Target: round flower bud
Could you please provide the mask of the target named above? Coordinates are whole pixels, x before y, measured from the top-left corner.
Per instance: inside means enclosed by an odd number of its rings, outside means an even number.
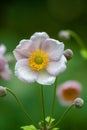
[[[77,98],[74,100],[74,104],[76,108],[81,108],[83,106],[84,102],[85,101],[81,98]]]
[[[0,87],[0,97],[6,96],[7,93],[6,88],[5,88],[1,86]]]
[[[70,39],[70,35],[68,31],[61,30],[63,31],[60,31],[58,35],[60,39],[61,38],[63,40],[69,40]]]
[[[72,58],[73,54],[72,50],[71,49],[67,49],[63,52],[65,53],[63,53],[67,60],[70,60]]]

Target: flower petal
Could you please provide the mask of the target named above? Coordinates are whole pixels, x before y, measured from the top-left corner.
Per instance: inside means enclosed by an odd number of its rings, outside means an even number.
[[[14,55],[16,59],[17,60],[25,58],[28,58],[31,52],[36,51],[34,50],[40,49],[41,44],[44,40],[48,38],[48,35],[44,32],[40,33],[35,33],[35,34],[31,36],[30,40],[24,40],[26,39],[22,40],[21,40],[19,44],[13,52]]]
[[[7,64],[5,57],[4,59],[3,55],[0,55],[0,72],[4,70],[5,68],[6,62]]]
[[[37,82],[44,85],[50,85],[54,83],[56,78],[56,77],[49,74],[46,70],[42,70],[41,72],[40,70],[37,78]]]
[[[17,77],[21,80],[25,82],[30,82],[28,83],[33,82],[36,80],[38,74],[37,71],[33,71],[28,65],[28,60],[26,59],[22,59],[24,60],[19,60],[16,64],[15,69],[15,73]]]
[[[3,45],[0,45],[0,55],[3,55],[5,53],[6,49],[5,45],[1,44]]]
[[[65,65],[66,61],[66,59],[63,55],[62,57],[59,61],[55,62],[49,62],[47,67],[46,70],[47,70],[49,74],[56,76],[65,71],[66,67],[66,63]]]
[[[17,60],[25,58],[28,58],[32,50],[33,51],[34,50],[34,46],[32,46],[32,41],[30,40],[21,40],[19,44],[13,52],[14,55],[16,59]]]
[[[50,37],[48,35],[46,32],[37,32],[33,34],[30,39],[34,41],[39,40],[44,40]]]
[[[6,63],[4,70],[0,73],[0,77],[4,80],[6,80],[10,79],[11,75],[11,72],[8,65]]]
[[[33,34],[30,39],[31,40],[36,43],[34,44],[38,46],[36,47],[40,49],[42,42],[46,40],[48,38],[49,38],[48,34],[44,32],[37,32]]]
[[[46,51],[48,54],[50,59],[53,60],[59,60],[62,54],[63,54],[64,48],[64,44],[63,43],[53,39],[48,38],[50,39],[45,40],[45,41],[42,45],[42,47],[41,45],[42,50]]]

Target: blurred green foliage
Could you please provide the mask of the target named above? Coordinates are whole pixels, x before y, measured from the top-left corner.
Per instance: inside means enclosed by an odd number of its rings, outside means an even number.
[[[58,32],[63,29],[69,29],[73,30],[79,34],[83,40],[85,45],[87,46],[86,44],[87,40],[87,9],[86,4],[87,6],[87,1],[85,0],[65,0],[67,1],[61,0],[24,0],[19,1],[15,0],[15,1],[11,0],[13,1],[2,1],[0,4],[0,43],[4,43],[7,47],[7,52],[12,52],[21,39],[28,39],[32,34],[36,32],[43,31],[47,32],[52,38],[58,39]],[[87,83],[87,60],[85,60],[81,57],[79,47],[72,38],[69,42],[65,42],[65,48],[69,48],[73,50],[74,54],[73,58],[69,61],[67,65],[67,69],[64,73],[59,76],[58,80],[58,84],[59,84],[67,80],[77,80],[81,82],[82,86],[82,92],[81,97],[85,100],[85,104],[83,108],[78,110],[76,109],[71,110],[60,125],[60,130],[87,130],[87,114],[86,116],[87,110]],[[41,111],[40,90],[39,86],[36,84],[27,84],[20,81],[15,77],[14,73],[14,69],[15,63],[9,65],[12,70],[12,78],[8,81],[6,81],[0,80],[0,85],[8,87],[12,89],[17,95],[23,103],[26,109],[34,119],[37,122],[39,122],[42,116]],[[20,126],[26,125],[30,124],[30,123],[20,109],[18,105],[12,96],[8,93],[6,97],[2,98],[0,98],[0,130],[20,130]],[[45,86],[44,89],[45,93],[45,97],[46,115],[49,116],[50,112],[51,103],[53,87]],[[57,98],[56,100],[55,109],[55,113],[54,115],[56,119],[58,119],[64,111],[66,108],[61,106],[58,102]]]

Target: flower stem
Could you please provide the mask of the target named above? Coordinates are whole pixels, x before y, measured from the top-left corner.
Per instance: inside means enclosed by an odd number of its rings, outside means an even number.
[[[81,48],[85,48],[85,46],[82,40],[79,36],[78,34],[71,30],[67,30],[69,33],[76,41]]]
[[[6,87],[6,90],[11,93],[14,98],[15,98],[21,109],[29,120],[30,121],[34,124],[36,125],[29,114],[27,113],[23,106],[21,102],[14,92],[12,92],[12,90]]]
[[[49,126],[54,112],[55,104],[56,91],[57,77],[54,85],[54,89],[52,102],[52,107],[50,117],[49,122]]]
[[[43,89],[43,85],[41,85],[41,94],[42,106],[42,110],[43,116],[44,126],[44,130],[46,130],[46,126],[45,117],[45,111],[44,100],[44,96]]]
[[[60,118],[51,128],[53,128],[61,122],[65,116],[69,111],[70,109],[71,111],[71,109],[74,105],[74,103],[72,103],[66,110]]]
[[[79,36],[78,34],[71,30],[66,30],[76,41],[80,48],[81,49],[80,52],[83,58],[87,59],[87,48],[84,44],[82,40]]]

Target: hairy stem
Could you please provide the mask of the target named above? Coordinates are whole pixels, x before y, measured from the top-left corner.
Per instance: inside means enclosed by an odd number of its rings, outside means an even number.
[[[65,111],[60,118],[51,128],[53,128],[59,124],[63,119],[65,116],[69,111],[70,109],[71,111],[71,109],[74,105],[74,103],[72,103]]]
[[[56,91],[57,79],[57,77],[54,85],[53,97],[52,102],[52,107],[50,117],[49,122],[49,126],[54,112],[55,104]]]
[[[44,126],[44,130],[46,130],[46,126],[45,117],[45,112],[44,99],[44,95],[43,90],[43,86],[41,84],[41,94],[42,106],[42,110],[43,116]]]
[[[14,98],[15,98],[21,109],[29,120],[30,121],[34,124],[36,125],[29,114],[28,114],[23,106],[23,105],[19,99],[13,91],[12,93],[12,90],[6,87],[6,90],[11,93]]]

